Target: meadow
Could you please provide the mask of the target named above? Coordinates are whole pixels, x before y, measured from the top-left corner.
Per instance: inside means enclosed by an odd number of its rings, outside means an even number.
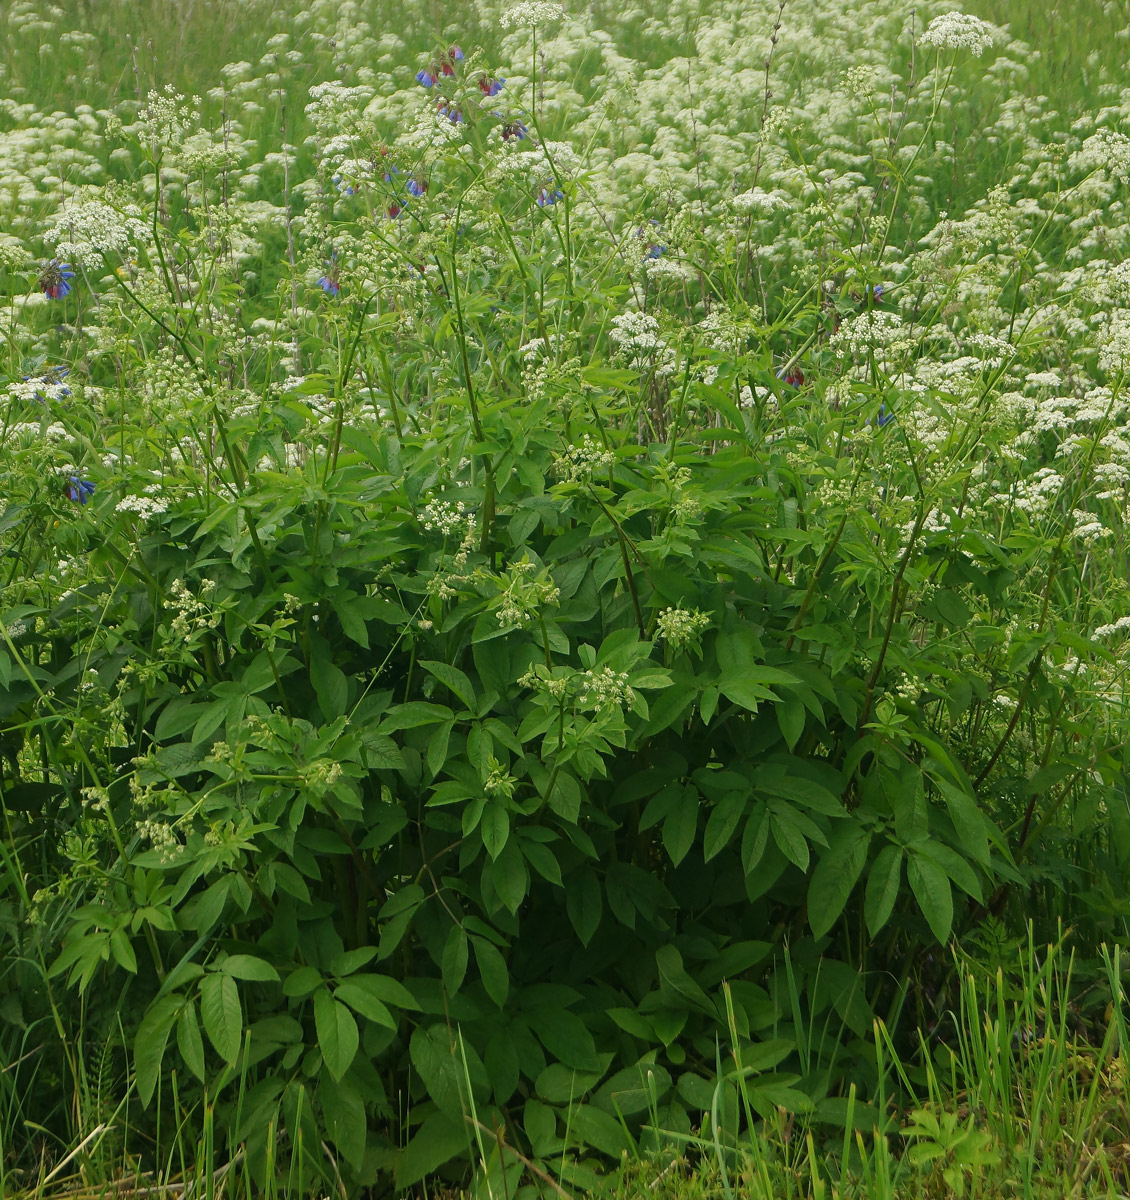
[[[8,0],[0,24],[0,1197],[359,1197],[861,1197],[1130,1197],[1130,765],[1130,394],[1130,90],[1123,85],[1130,3],[1008,0],[673,0],[667,5],[337,0]]]

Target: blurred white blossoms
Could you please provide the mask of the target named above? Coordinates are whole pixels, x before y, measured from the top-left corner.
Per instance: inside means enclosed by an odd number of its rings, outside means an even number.
[[[711,624],[709,615],[697,609],[686,609],[669,607],[657,615],[657,637],[667,641],[672,649],[679,650],[697,641],[702,632]]]
[[[919,40],[920,45],[934,46],[940,49],[967,49],[975,56],[979,56],[994,43],[997,34],[994,26],[975,16],[958,12],[948,12],[935,17]]]
[[[661,338],[659,322],[651,315],[633,311],[629,311],[612,318],[611,340],[632,362],[633,366],[642,372],[652,368],[658,376],[670,375],[675,369],[675,352]]]
[[[731,199],[731,205],[740,214],[750,214],[767,215],[775,211],[790,209],[790,203],[784,193],[778,190],[768,192],[758,186],[750,190],[736,195]]]
[[[562,6],[549,0],[525,0],[501,15],[500,24],[502,28],[531,27],[548,23],[561,18],[565,15]]]

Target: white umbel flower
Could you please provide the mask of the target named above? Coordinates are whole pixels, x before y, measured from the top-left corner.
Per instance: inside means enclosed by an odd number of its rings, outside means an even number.
[[[918,41],[920,45],[934,46],[940,49],[967,49],[975,56],[979,56],[996,41],[996,30],[994,26],[975,16],[959,12],[948,12],[935,17]]]

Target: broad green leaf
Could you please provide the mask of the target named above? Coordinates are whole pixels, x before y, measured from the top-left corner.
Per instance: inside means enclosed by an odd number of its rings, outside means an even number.
[[[419,1026],[412,1033],[409,1046],[412,1065],[425,1085],[428,1095],[440,1109],[457,1118],[461,1117],[463,1106],[461,1083],[464,1077],[457,1032],[453,1027],[450,1031],[443,1023],[438,1022],[428,1026]]]
[[[195,1000],[190,998],[180,1011],[177,1023],[177,1036],[178,1048],[182,1058],[191,1071],[202,1083],[205,1079],[205,1063],[203,1042],[198,1019]]]
[[[901,848],[893,844],[888,844],[881,849],[870,869],[865,891],[864,913],[869,933],[874,938],[887,922],[891,914],[898,895],[902,873],[903,853]]]
[[[407,1145],[397,1155],[395,1169],[395,1183],[398,1191],[406,1190],[419,1182],[455,1157],[469,1153],[474,1143],[472,1130],[465,1126],[460,1114],[449,1114],[437,1110],[426,1117]]]
[[[950,880],[944,870],[929,858],[913,853],[907,863],[907,875],[911,888],[921,910],[939,943],[945,944],[951,928],[953,912]]]
[[[468,963],[469,942],[466,932],[461,925],[452,925],[446,938],[442,954],[441,971],[444,987],[449,994],[457,992],[463,983]]]
[[[346,1080],[337,1082],[323,1076],[319,1081],[319,1094],[329,1137],[342,1156],[355,1170],[359,1170],[363,1164],[367,1140],[367,1124],[364,1103],[358,1090]]]
[[[495,945],[485,938],[474,936],[471,940],[480,975],[487,993],[499,1008],[504,1008],[509,988],[509,973],[504,957]]]
[[[600,923],[602,912],[602,897],[599,879],[591,868],[584,867],[571,874],[566,882],[566,908],[569,919],[582,944],[588,946]]]
[[[398,1027],[397,1020],[382,1001],[375,997],[369,989],[362,986],[350,979],[334,988],[333,994],[336,999],[346,1004],[356,1012],[378,1024],[394,1030]]]
[[[314,994],[314,1014],[318,1045],[327,1068],[335,1081],[340,1080],[353,1062],[359,1043],[359,1034],[356,1020],[345,1005],[334,999],[328,988],[322,987]]]
[[[686,856],[694,842],[696,834],[700,799],[697,789],[685,785],[680,796],[674,801],[663,823],[662,832],[663,843],[673,864],[677,866]]]
[[[134,1039],[133,1054],[138,1093],[144,1106],[148,1106],[160,1074],[160,1068],[169,1034],[185,999],[179,994],[168,994],[158,999],[150,1006],[142,1020]]]
[[[332,722],[345,713],[347,707],[348,683],[344,672],[331,660],[328,648],[321,648],[312,655],[310,666],[310,678],[323,715],[327,722]]]
[[[485,848],[492,859],[496,861],[507,843],[510,831],[510,819],[507,810],[499,803],[491,802],[484,807],[480,822],[480,830]]]
[[[714,805],[707,821],[703,839],[703,847],[704,861],[708,861],[722,851],[730,841],[747,807],[748,798],[744,793],[731,792],[722,796]]]
[[[477,707],[475,691],[467,675],[462,670],[442,662],[422,659],[419,664],[449,689],[472,713]]]
[[[832,841],[830,848],[820,857],[811,875],[807,896],[807,908],[810,927],[815,937],[820,938],[831,929],[841,914],[864,866],[870,842],[870,834],[855,826],[845,831]]]
[[[221,973],[213,973],[205,976],[200,983],[201,1016],[205,1031],[215,1050],[230,1065],[234,1065],[237,1059],[242,1039],[242,1011],[236,982],[231,976]]]
[[[238,954],[228,956],[221,965],[220,970],[236,979],[255,982],[279,982],[279,976],[274,967],[263,959],[252,955]]]

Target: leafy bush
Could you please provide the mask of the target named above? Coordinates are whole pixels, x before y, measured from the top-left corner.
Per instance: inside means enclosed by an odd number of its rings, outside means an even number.
[[[873,1018],[926,1017],[927,949],[985,918],[1051,917],[1068,890],[1088,946],[1121,925],[1130,839],[1120,662],[1101,639],[1120,636],[1116,574],[1092,587],[1099,541],[1121,530],[1122,326],[1079,350],[1093,379],[1070,400],[1070,434],[1030,397],[1055,350],[1021,323],[1024,208],[998,195],[892,268],[883,231],[907,221],[894,149],[873,164],[892,209],[860,248],[798,203],[820,197],[806,167],[789,176],[796,193],[757,188],[758,167],[715,226],[694,202],[655,204],[655,223],[593,204],[578,152],[540,135],[536,108],[497,112],[485,61],[443,42],[417,124],[388,144],[348,87],[319,84],[307,115],[319,158],[303,190],[286,174],[280,219],[247,267],[248,212],[228,203],[229,146],[178,97],[154,93],[125,138],[138,176],[59,210],[39,293],[68,308],[68,326],[38,331],[34,306],[9,398],[7,504],[0,521],[9,573],[0,625],[7,936],[16,948],[1,1004],[32,1035],[50,1015],[55,1039],[39,1079],[76,1088],[85,1111],[111,1109],[133,1080],[148,1123],[213,1120],[263,1178],[287,1155],[325,1143],[351,1186],[390,1171],[401,1188],[506,1143],[582,1186],[598,1160],[708,1124],[721,1142],[781,1108],[834,1124],[844,1118],[846,1082],[871,1092]],[[837,248],[810,288],[780,264],[767,285],[754,246],[777,222]],[[982,228],[998,239],[980,269],[994,290],[995,332],[961,319],[962,256]],[[944,87],[912,103],[924,148]],[[1080,158],[1076,200],[1102,171]]]

